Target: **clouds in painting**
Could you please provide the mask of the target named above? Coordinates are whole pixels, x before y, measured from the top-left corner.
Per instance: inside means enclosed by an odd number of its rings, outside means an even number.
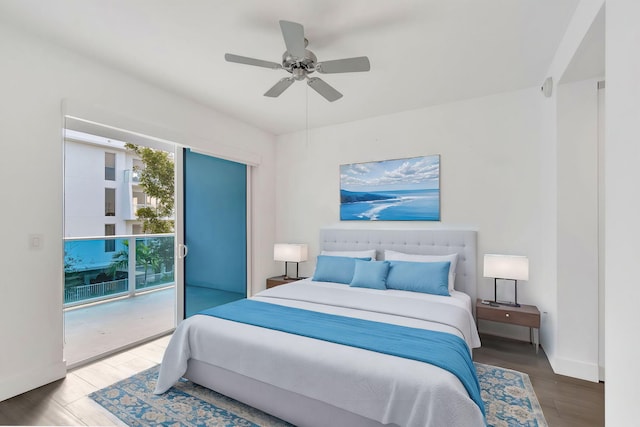
[[[341,178],[341,189],[351,191],[388,191],[402,189],[439,189],[439,155],[421,157],[344,165],[340,166]]]

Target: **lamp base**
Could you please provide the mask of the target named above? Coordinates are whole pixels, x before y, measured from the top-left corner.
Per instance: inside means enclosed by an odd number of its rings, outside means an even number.
[[[518,303],[515,303],[498,301],[494,301],[494,303],[499,305],[502,306],[516,307],[520,307],[522,306]]]
[[[295,262],[296,268],[296,276],[294,277],[289,276],[288,273],[287,265],[288,263],[289,262],[285,261],[285,270],[284,279],[287,280],[297,280],[299,279],[298,274],[299,273],[298,266],[298,262]]]
[[[497,278],[494,278],[494,303],[497,304],[504,306],[517,307],[521,307],[521,306],[517,301],[517,280],[513,279],[502,279],[505,280],[514,280],[514,286],[515,302],[502,302],[497,300]]]

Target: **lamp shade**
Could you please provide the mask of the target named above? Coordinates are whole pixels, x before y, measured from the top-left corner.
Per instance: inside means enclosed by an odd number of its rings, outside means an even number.
[[[308,258],[308,249],[307,244],[278,243],[274,245],[274,261],[299,262],[306,261]]]
[[[493,278],[517,280],[528,280],[529,276],[529,262],[527,256],[488,254],[484,254],[484,277],[489,277]]]

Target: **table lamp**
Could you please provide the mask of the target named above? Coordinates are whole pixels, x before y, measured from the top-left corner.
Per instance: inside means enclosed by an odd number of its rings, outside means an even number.
[[[501,302],[501,304],[516,307],[520,307],[517,301],[517,280],[528,280],[529,276],[529,262],[527,256],[488,254],[484,254],[484,277],[494,278],[494,302],[498,304],[497,297],[497,280],[514,280],[515,297],[514,303],[509,303]]]
[[[296,262],[296,274],[294,278],[298,279],[298,263],[308,259],[308,248],[307,244],[280,243],[276,243],[274,246],[274,261],[285,261],[285,273],[284,275],[285,279],[291,278],[288,276],[287,263],[290,262]]]

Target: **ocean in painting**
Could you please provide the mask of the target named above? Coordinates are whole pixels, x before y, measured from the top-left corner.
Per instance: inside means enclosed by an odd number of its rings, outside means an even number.
[[[383,221],[406,220],[419,220],[440,221],[440,198],[439,189],[422,189],[420,190],[406,190],[371,192],[356,192],[341,190],[340,220],[376,220]]]

